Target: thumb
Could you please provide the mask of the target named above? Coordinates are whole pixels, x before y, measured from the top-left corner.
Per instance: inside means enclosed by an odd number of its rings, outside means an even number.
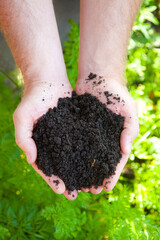
[[[23,108],[23,111],[21,107],[18,107],[16,111],[14,112],[13,117],[14,124],[15,128],[15,139],[18,146],[23,150],[26,155],[28,163],[32,163],[31,164],[36,161],[37,155],[37,151],[35,143],[33,139],[32,139],[33,121],[31,117],[27,113],[26,115]]]

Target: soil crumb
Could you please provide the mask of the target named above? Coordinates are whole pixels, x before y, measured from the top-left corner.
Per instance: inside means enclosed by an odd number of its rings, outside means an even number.
[[[92,80],[96,78],[98,76],[96,74],[90,73],[88,77],[89,78],[85,80]]]
[[[59,183],[60,183],[58,179],[57,180],[53,180],[53,181],[56,185],[57,187]]]

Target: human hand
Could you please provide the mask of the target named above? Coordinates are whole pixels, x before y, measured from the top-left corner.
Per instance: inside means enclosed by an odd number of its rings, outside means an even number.
[[[49,108],[52,108],[57,105],[57,102],[60,97],[62,98],[64,97],[71,96],[72,89],[68,80],[64,81],[60,81],[56,83],[44,82],[38,82],[38,86],[30,83],[29,87],[26,87],[23,98],[22,98],[21,102],[14,113],[13,117],[15,128],[15,137],[17,145],[24,151],[27,157],[28,163],[30,163],[37,173],[39,173],[42,177],[55,192],[59,194],[64,194],[67,199],[72,200],[77,197],[77,192],[76,190],[70,193],[65,189],[65,185],[63,181],[58,177],[53,175],[50,177],[46,176],[36,165],[37,151],[36,144],[32,138],[32,134],[33,128],[36,123],[41,116],[47,112]],[[55,180],[60,181],[58,185]]]
[[[111,176],[107,179],[104,179],[103,186],[99,186],[97,189],[93,186],[89,189],[82,188],[83,192],[88,192],[89,190],[93,193],[96,194],[100,193],[103,189],[107,191],[111,191],[115,186],[124,167],[128,159],[131,150],[132,144],[134,140],[138,134],[139,129],[138,120],[138,116],[136,104],[130,95],[125,86],[123,86],[120,80],[110,79],[104,77],[100,78],[98,76],[91,80],[82,79],[78,79],[76,86],[76,91],[78,95],[83,94],[86,92],[97,97],[102,103],[105,103],[107,108],[116,113],[122,115],[125,119],[122,134],[121,132],[120,142],[122,157],[119,164],[117,166],[115,175]],[[107,99],[104,93],[106,91],[113,95],[108,97],[108,105],[107,103]],[[118,99],[114,99],[115,96]]]

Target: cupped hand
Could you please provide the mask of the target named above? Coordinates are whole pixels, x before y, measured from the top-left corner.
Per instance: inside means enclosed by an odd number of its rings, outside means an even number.
[[[123,130],[121,134],[120,140],[120,144],[122,156],[120,162],[117,166],[115,175],[110,176],[108,179],[104,179],[103,186],[99,186],[97,189],[93,186],[89,189],[81,188],[82,191],[86,192],[90,191],[95,194],[99,194],[103,189],[107,191],[111,191],[115,186],[124,167],[128,159],[131,150],[132,144],[137,135],[139,130],[138,117],[137,107],[135,102],[130,95],[126,87],[122,84],[120,80],[110,79],[103,77],[99,77],[97,76],[92,79],[86,80],[89,78],[83,79],[78,79],[76,86],[76,91],[78,95],[83,94],[86,92],[97,97],[102,103],[105,103],[107,108],[116,113],[124,117],[124,121]],[[105,92],[109,92],[108,99],[105,94]]]
[[[21,102],[15,111],[13,117],[15,128],[15,137],[17,145],[25,152],[27,159],[28,163],[30,163],[37,173],[39,173],[42,177],[55,192],[59,194],[63,194],[70,200],[74,200],[77,196],[77,190],[70,193],[65,189],[65,185],[63,181],[57,176],[52,175],[51,177],[46,176],[36,165],[37,151],[36,145],[32,137],[32,133],[34,126],[40,117],[48,111],[48,109],[57,106],[57,102],[59,98],[68,97],[66,96],[71,96],[72,89],[70,84],[67,80],[65,81],[60,81],[55,84],[51,82],[42,82],[37,85],[32,84],[25,89]],[[56,180],[60,181],[58,185]]]

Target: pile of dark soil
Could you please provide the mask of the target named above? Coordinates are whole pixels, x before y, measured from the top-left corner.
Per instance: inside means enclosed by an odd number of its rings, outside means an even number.
[[[53,174],[60,177],[64,182],[67,190],[80,190],[82,187],[89,188],[93,185],[96,187],[102,185],[104,178],[107,178],[115,173],[116,167],[121,158],[120,143],[120,136],[123,126],[124,118],[121,116],[114,113],[105,107],[107,106],[101,103],[96,97],[86,93],[82,95],[77,95],[74,91],[71,98],[68,97],[59,99],[57,107],[51,109],[39,119],[33,131],[33,138],[36,143],[38,152],[36,163],[39,169],[41,169],[47,176],[51,176]]]

